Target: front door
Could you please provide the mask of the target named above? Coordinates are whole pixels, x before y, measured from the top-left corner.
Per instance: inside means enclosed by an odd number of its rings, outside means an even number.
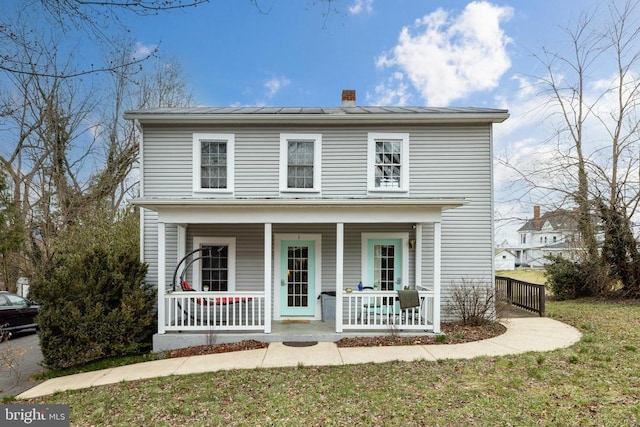
[[[281,247],[281,315],[286,317],[289,316],[314,316],[315,312],[315,249],[315,240],[282,240]]]
[[[403,266],[402,257],[402,239],[368,239],[367,247],[368,263],[368,268],[366,282],[368,286],[373,286],[376,290],[387,291],[401,289],[406,278],[402,277]]]

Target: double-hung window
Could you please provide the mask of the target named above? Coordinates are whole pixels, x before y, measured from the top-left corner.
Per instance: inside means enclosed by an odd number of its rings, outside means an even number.
[[[193,188],[195,193],[233,193],[234,164],[234,151],[235,139],[233,134],[215,134],[195,133],[193,136]]]
[[[235,238],[216,238],[194,237],[194,249],[200,249],[201,251],[198,256],[199,260],[194,265],[194,282],[199,289],[203,291],[210,291],[223,292],[235,290]]]
[[[280,134],[280,192],[320,192],[321,184],[321,156],[322,150],[321,143],[322,139],[320,134]]]
[[[368,190],[371,192],[407,192],[409,188],[409,133],[368,133]]]

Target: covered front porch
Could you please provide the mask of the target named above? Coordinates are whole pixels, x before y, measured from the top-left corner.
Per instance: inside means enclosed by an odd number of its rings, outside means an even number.
[[[154,339],[154,348],[161,349],[251,339],[266,341],[335,341],[343,337],[362,335],[440,333],[441,219],[443,210],[461,206],[465,200],[440,199],[250,200],[141,200],[137,204],[158,212],[158,271],[165,274],[158,274],[158,333]],[[224,238],[231,242],[234,257],[229,268],[233,285],[224,291],[206,290],[196,272],[190,273],[193,287],[187,290],[169,273],[198,241],[197,232],[215,226],[227,229]],[[300,273],[292,265],[293,254],[305,249],[302,258],[309,267]],[[239,226],[257,246],[251,251],[241,251],[250,239],[233,236]],[[409,293],[416,296],[411,307],[399,303]],[[381,249],[386,252],[381,261],[367,254]],[[304,288],[308,294],[300,296],[294,294]],[[304,277],[301,288],[294,277]],[[175,227],[175,239],[167,230]],[[242,272],[243,277],[235,278],[235,271]],[[306,306],[310,306],[310,311],[302,311]]]

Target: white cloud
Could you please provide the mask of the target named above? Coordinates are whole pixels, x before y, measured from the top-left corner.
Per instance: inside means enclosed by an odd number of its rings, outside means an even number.
[[[442,8],[417,20],[412,27],[404,27],[400,34],[398,43],[394,48],[378,57],[375,64],[380,68],[388,68],[395,67],[407,77],[427,105],[445,106],[472,93],[496,88],[502,75],[510,68],[511,62],[505,48],[511,41],[499,25],[511,17],[513,10],[508,7],[499,7],[484,1],[476,1],[468,4],[458,16],[452,16]]]
[[[355,0],[352,6],[349,7],[349,12],[354,15],[362,13],[373,13],[373,0]]]
[[[264,86],[267,92],[266,96],[269,98],[273,98],[281,89],[287,86],[291,83],[289,79],[285,77],[275,77],[265,82]]]
[[[375,95],[367,94],[367,99],[372,101],[372,105],[396,105],[400,106],[408,104],[411,98],[410,90],[408,85],[404,80],[403,74],[399,72],[395,72],[390,76],[386,82],[378,84],[375,88]]]
[[[132,58],[136,60],[144,59],[157,51],[157,45],[147,45],[141,42],[136,42],[135,48],[132,54]]]

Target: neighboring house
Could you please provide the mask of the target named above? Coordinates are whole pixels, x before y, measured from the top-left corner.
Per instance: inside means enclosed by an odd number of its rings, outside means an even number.
[[[136,121],[143,135],[140,149],[141,197],[132,202],[141,208],[141,259],[149,264],[147,281],[158,284],[158,333],[154,338],[155,349],[184,346],[186,342],[205,344],[214,331],[219,342],[236,330],[246,338],[252,333],[268,337],[274,327],[322,319],[321,301],[336,302],[330,320],[334,334],[374,331],[388,332],[391,324],[396,329],[439,332],[441,318],[451,317],[444,309],[451,285],[469,276],[493,284],[492,124],[506,120],[507,110],[476,108],[356,107],[354,91],[344,91],[341,108],[182,108],[127,111],[125,118]],[[419,290],[420,306],[401,311],[397,302],[403,289]],[[177,270],[197,292],[183,292],[173,279],[175,268],[186,257]],[[336,292],[335,300],[330,301],[327,292]]]
[[[573,260],[577,258],[581,252],[579,245],[579,232],[574,212],[566,210],[557,210],[540,214],[540,206],[534,206],[533,218],[529,220],[517,231],[519,235],[519,244],[510,249],[516,255],[516,267],[535,268],[543,268],[549,261],[548,256],[558,256]]]
[[[496,254],[494,260],[495,270],[514,270],[516,263],[516,256],[508,249],[501,248],[496,250]]]

